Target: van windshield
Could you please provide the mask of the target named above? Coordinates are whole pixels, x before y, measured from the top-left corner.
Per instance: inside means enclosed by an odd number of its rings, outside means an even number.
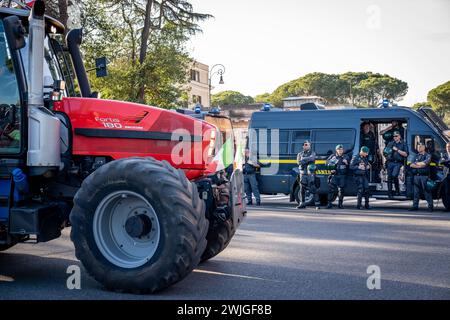
[[[427,107],[423,107],[418,110],[421,114],[425,116],[426,119],[430,122],[442,133],[449,130],[449,128],[446,123],[442,120],[442,118],[437,115],[431,108]]]

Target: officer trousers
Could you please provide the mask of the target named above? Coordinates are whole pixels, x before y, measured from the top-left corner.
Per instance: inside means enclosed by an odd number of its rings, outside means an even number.
[[[358,175],[354,177],[357,185],[357,207],[361,207],[363,197],[365,200],[365,205],[368,206],[369,204],[369,196],[370,198],[369,189],[369,181],[367,176],[365,175]]]
[[[316,178],[315,175],[302,174],[301,173],[299,177],[300,183],[300,202],[305,205],[306,195],[306,191],[310,191],[308,192],[313,196],[313,200],[316,206],[320,206],[320,201],[317,188],[315,181]]]
[[[244,174],[244,188],[247,198],[247,202],[251,203],[252,201],[252,192],[254,195],[257,203],[261,202],[260,194],[258,186],[258,182],[255,174]]]
[[[331,175],[329,179],[329,184],[328,202],[331,203],[337,191],[338,201],[339,199],[339,205],[342,205],[344,197],[344,191],[346,180],[346,176],[344,175]]]
[[[414,208],[418,208],[421,195],[423,195],[428,204],[428,208],[433,208],[433,201],[431,192],[427,191],[426,185],[428,178],[428,176],[419,175],[415,175],[413,180],[414,186],[414,195],[413,206]]]
[[[402,165],[401,163],[397,162],[388,162],[387,165],[388,185],[388,189],[389,195],[391,195],[393,190],[393,184],[395,185],[395,189],[397,194],[400,192],[399,181],[399,176]]]

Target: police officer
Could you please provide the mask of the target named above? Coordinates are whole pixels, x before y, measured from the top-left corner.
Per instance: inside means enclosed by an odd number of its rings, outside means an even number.
[[[256,201],[256,205],[259,206],[261,205],[261,199],[259,190],[258,186],[258,182],[256,178],[256,169],[262,167],[257,160],[250,158],[250,153],[249,149],[245,149],[245,161],[243,166],[244,182],[244,189],[246,194],[247,200],[247,205],[253,205],[252,198],[252,193],[254,194]]]
[[[440,164],[440,165],[444,166],[444,176],[443,183],[441,188],[443,188],[442,192],[448,196],[446,197],[450,196],[450,143],[449,141],[446,145],[446,152],[441,155]]]
[[[378,145],[375,134],[372,129],[373,124],[369,122],[365,122],[362,126],[361,134],[360,139],[360,147],[367,147],[369,150],[368,156],[368,160],[372,167],[372,172],[373,176],[368,178],[374,181],[379,179],[379,165],[378,167],[379,154],[380,154]]]
[[[362,126],[360,141],[360,147],[367,147],[369,150],[369,157],[370,155],[373,159],[374,158],[378,151],[378,147],[376,142],[376,138],[374,133],[371,129],[371,123],[369,122],[365,122]]]
[[[338,193],[338,208],[343,210],[344,189],[345,187],[347,171],[350,161],[347,155],[344,154],[344,149],[343,145],[337,145],[335,154],[330,156],[327,160],[327,166],[333,168],[332,173],[328,181],[329,188],[328,199],[328,204],[327,209],[332,209],[332,201],[337,191]]]
[[[395,195],[399,195],[400,191],[399,182],[399,178],[400,171],[408,155],[407,146],[403,141],[401,135],[400,131],[395,131],[393,134],[393,140],[389,143],[385,149],[386,160],[387,162],[388,186],[388,193],[389,199],[393,199],[393,183],[395,186]]]
[[[433,210],[433,201],[431,192],[427,189],[427,181],[430,175],[430,171],[431,155],[426,152],[426,146],[423,142],[418,144],[417,153],[414,157],[410,165],[413,174],[414,194],[413,206],[408,210],[413,211],[417,211],[419,207],[419,203],[420,197],[423,194],[428,204],[428,209],[431,213]]]
[[[404,129],[398,121],[394,120],[389,127],[379,132],[382,135],[385,142],[385,145],[389,144],[390,142],[394,140],[394,134],[395,132],[399,132],[403,141],[404,137]]]
[[[300,198],[300,203],[297,209],[302,209],[306,207],[305,199],[307,190],[317,198],[318,198],[317,191],[315,187],[315,168],[309,165],[315,165],[316,154],[311,150],[311,144],[308,140],[303,143],[303,151],[297,155],[297,162],[299,166],[299,174]],[[317,200],[316,203],[316,208],[317,210],[320,204]],[[308,165],[309,167],[310,170],[308,170]]]
[[[369,201],[370,196],[369,191],[369,179],[370,165],[368,159],[369,153],[370,151],[368,147],[365,146],[361,148],[359,155],[354,156],[351,161],[350,165],[350,169],[354,171],[355,178],[357,185],[357,209],[360,210],[362,209],[362,199],[364,196],[365,202],[365,209],[370,210]]]

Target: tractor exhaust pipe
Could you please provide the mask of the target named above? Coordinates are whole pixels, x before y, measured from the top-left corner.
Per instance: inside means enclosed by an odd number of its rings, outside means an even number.
[[[43,105],[43,72],[44,50],[45,24],[44,18],[45,10],[45,5],[43,0],[36,0],[33,6],[29,18],[29,63],[28,98],[28,102],[31,107],[35,106],[38,107]]]
[[[29,18],[29,59],[28,82],[28,141],[27,164],[30,168],[30,175],[41,175],[45,174],[52,169],[59,168],[61,164],[60,135],[60,121],[52,112],[44,107],[44,84],[43,77],[45,26],[45,4],[43,0],[36,0],[32,8]]]
[[[74,67],[81,93],[81,97],[91,98],[92,94],[87,74],[83,62],[81,53],[79,48],[82,42],[82,29],[73,29],[69,31],[66,37],[67,46],[72,59]]]

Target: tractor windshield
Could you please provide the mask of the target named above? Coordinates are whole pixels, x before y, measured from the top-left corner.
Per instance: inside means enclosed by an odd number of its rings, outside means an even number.
[[[70,58],[68,52],[64,51],[63,46],[60,41],[61,41],[62,35],[46,35],[44,42],[44,67],[43,69],[44,85],[53,85],[53,82],[57,80],[64,80],[66,84],[66,89],[63,94],[66,96],[76,96],[75,84],[74,79],[74,74]],[[20,51],[27,78],[28,76],[28,69],[29,57],[28,40],[25,47]]]

